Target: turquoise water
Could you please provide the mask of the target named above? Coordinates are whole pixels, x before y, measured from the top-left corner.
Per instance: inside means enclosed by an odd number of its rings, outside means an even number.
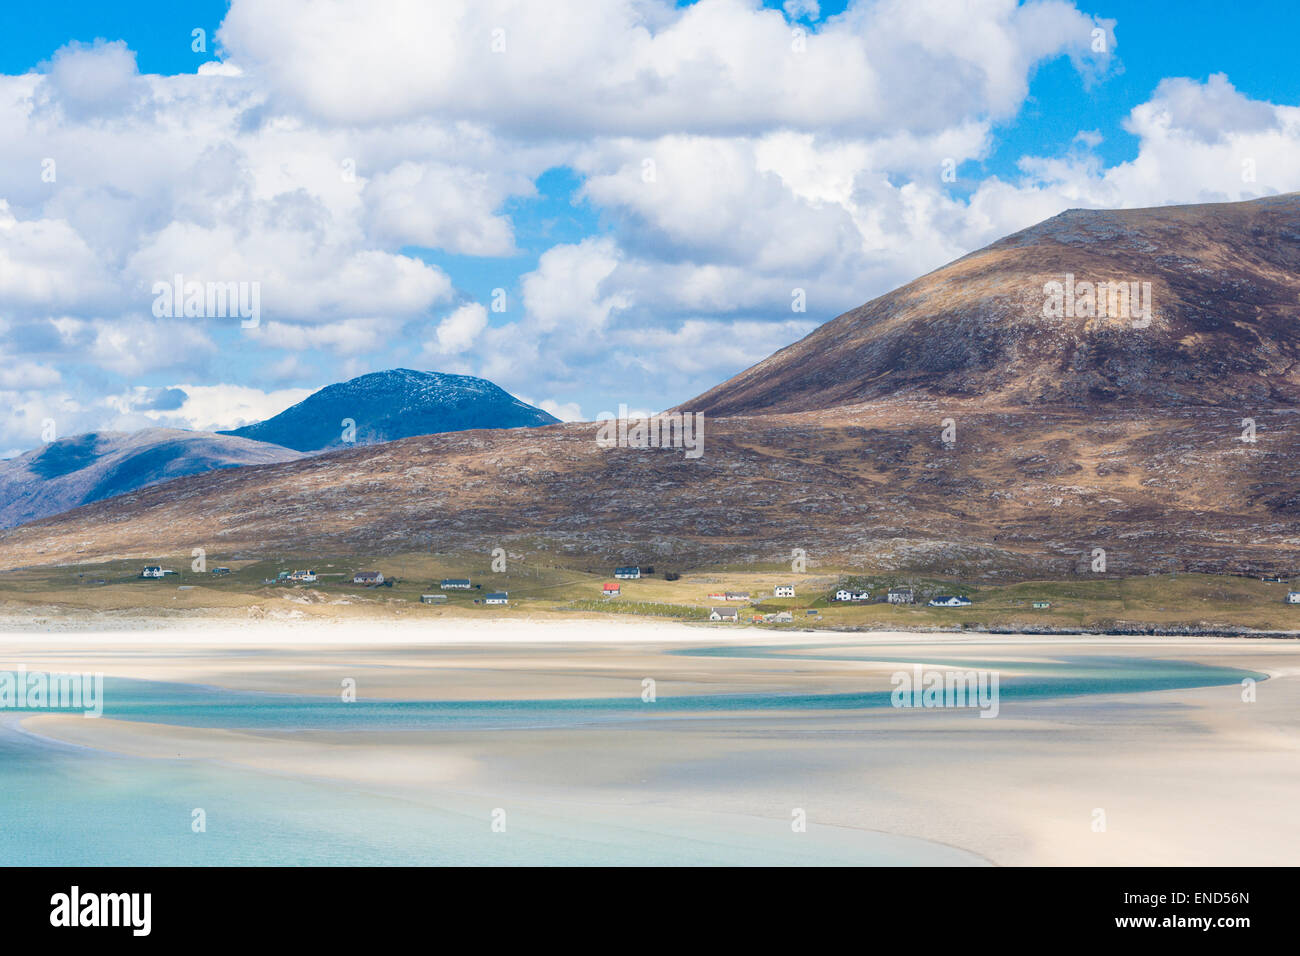
[[[787,820],[638,807],[630,810],[528,804],[449,793],[397,797],[350,786],[245,770],[203,761],[126,758],[48,741],[19,731],[17,713],[0,714],[0,861],[18,865],[469,864],[600,864],[615,865],[706,864],[979,864],[980,859],[951,847],[869,832],[811,825],[807,833],[793,835]],[[339,699],[255,693],[159,682],[105,679],[105,717],[188,726],[238,729],[363,731],[514,730],[776,711],[829,711],[889,706],[889,692],[850,694],[753,694],[665,696],[648,705],[635,696],[612,699],[440,702],[364,700],[344,705]],[[1122,693],[1229,684],[1261,674],[1189,663],[1116,657],[1042,662],[928,660],[926,666],[1027,671],[1000,681],[1001,704],[1083,694]],[[726,647],[686,651],[707,656],[761,656],[798,660],[803,649]],[[494,803],[508,803],[508,833],[492,833],[489,816]],[[192,809],[207,811],[207,833],[191,832]]]
[[[762,658],[797,661],[845,661],[897,663],[899,670],[910,670],[911,665],[920,664],[927,669],[979,670],[1016,672],[999,675],[999,695],[1002,703],[1097,694],[1127,694],[1241,683],[1247,677],[1259,682],[1268,679],[1266,674],[1187,661],[1137,658],[1064,655],[1049,661],[1025,661],[985,658],[947,658],[912,656],[898,659],[865,649],[858,653],[811,654],[811,650],[836,649],[837,645],[742,646],[732,645],[672,650],[678,655],[735,658]],[[823,700],[835,698],[852,700],[851,707],[890,706],[889,691],[856,695],[823,695]]]
[[[807,833],[793,834],[788,820],[640,808],[629,810],[530,803],[505,795],[492,799],[451,793],[404,798],[370,792],[363,788],[273,775],[197,761],[125,758],[46,741],[15,731],[12,720],[0,724],[0,859],[7,865],[400,865],[981,865],[985,861],[967,852],[921,840],[810,823]],[[507,807],[506,833],[491,832],[491,813],[498,803]],[[207,832],[191,832],[192,811],[199,807],[207,813]]]
[[[104,683],[104,717],[194,727],[238,729],[373,731],[564,727],[610,720],[639,720],[691,715],[720,715],[753,712],[850,710],[891,706],[891,690],[838,694],[758,693],[673,696],[661,692],[655,704],[643,703],[637,690],[624,697],[541,700],[426,701],[359,700],[344,704],[340,697],[319,697],[238,691],[194,685],[107,678]],[[1001,703],[1090,694],[1134,693],[1239,683],[1246,676],[1262,682],[1267,675],[1183,661],[1130,658],[1064,658],[1057,662],[909,658],[896,666],[902,671],[919,662],[927,667],[1028,672],[1000,678]],[[816,657],[783,647],[707,647],[675,652],[701,656],[762,657],[796,660],[882,660],[863,656]]]

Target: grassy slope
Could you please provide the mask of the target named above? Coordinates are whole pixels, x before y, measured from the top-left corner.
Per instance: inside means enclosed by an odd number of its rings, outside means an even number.
[[[1037,581],[976,588],[941,578],[907,578],[918,590],[918,605],[898,607],[880,603],[838,604],[828,599],[838,585],[868,587],[876,598],[904,578],[823,570],[798,576],[781,569],[736,568],[686,574],[671,583],[660,576],[621,583],[622,596],[607,601],[600,589],[611,576],[544,564],[535,557],[509,559],[506,573],[492,573],[490,556],[397,555],[382,558],[315,560],[289,558],[244,562],[209,556],[208,567],[230,566],[227,577],[192,571],[188,555],[159,560],[179,573],[160,580],[139,580],[140,561],[27,569],[0,574],[0,609],[20,616],[28,611],[76,617],[90,613],[168,615],[174,612],[245,617],[276,611],[335,617],[502,615],[562,615],[611,613],[700,620],[714,602],[708,594],[725,590],[750,591],[757,606],[742,606],[741,619],[747,623],[754,613],[791,610],[797,627],[913,628],[960,627],[1105,629],[1133,625],[1300,630],[1300,607],[1282,603],[1289,585],[1242,577],[1192,574]],[[311,567],[321,576],[316,585],[266,585],[278,572]],[[353,571],[378,569],[397,581],[393,587],[365,588],[350,584]],[[975,603],[963,609],[929,608],[921,602],[936,593],[964,593]],[[442,577],[467,577],[482,587],[468,592],[441,592],[436,584]],[[490,590],[508,590],[512,604],[502,609],[473,603]],[[772,598],[772,588],[779,583],[795,583],[797,598]],[[423,593],[446,593],[446,605],[426,606],[419,603]],[[1050,609],[1032,609],[1034,600],[1050,600]]]

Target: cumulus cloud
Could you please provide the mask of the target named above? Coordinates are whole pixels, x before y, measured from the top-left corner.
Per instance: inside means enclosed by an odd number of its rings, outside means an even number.
[[[132,378],[160,370],[203,367],[203,360],[215,353],[218,347],[203,329],[180,320],[167,321],[129,317],[112,320],[99,319],[82,326],[81,334],[91,336],[90,351],[96,364],[102,368]]]
[[[161,390],[138,387],[108,397],[104,404],[117,413],[116,424],[120,427],[143,416],[151,426],[178,427],[206,431],[228,430],[269,418],[308,397],[314,390],[298,388],[284,389],[267,392],[251,386],[221,384],[215,385],[178,384]],[[159,392],[173,396],[179,393],[184,398],[179,403],[168,401],[165,408],[156,407]]]
[[[1045,196],[1062,205],[1098,207],[1147,206],[1174,203],[1236,201],[1300,189],[1300,108],[1251,100],[1236,90],[1221,73],[1202,83],[1183,78],[1162,80],[1150,100],[1133,108],[1124,127],[1140,139],[1136,158],[1107,168],[1088,153],[1054,157],[1027,157],[1020,162],[1028,177],[1018,190],[1023,195]],[[991,195],[1004,190],[988,184]],[[971,204],[981,201],[978,193]]]
[[[152,289],[153,284],[179,274],[188,282],[257,282],[262,313],[305,322],[337,321],[362,313],[386,313],[394,315],[419,315],[448,298],[453,290],[448,276],[441,270],[412,257],[373,249],[358,249],[351,243],[333,243],[304,229],[284,228],[268,217],[263,228],[243,230],[228,226],[208,228],[192,223],[170,223],[132,256],[127,267],[137,289]]]
[[[0,197],[0,301],[10,310],[45,312],[75,308],[102,309],[104,299],[116,291],[107,270],[82,238],[66,221],[46,219],[20,220],[11,210],[7,201]]]
[[[582,334],[605,326],[614,312],[627,306],[630,300],[626,293],[606,291],[605,282],[619,264],[619,249],[609,238],[588,238],[579,243],[554,246],[541,256],[537,269],[524,276],[521,283],[524,305],[530,322],[540,331],[554,330],[562,324]]]
[[[11,360],[0,354],[0,389],[7,390],[41,389],[58,386],[63,378],[57,369],[38,363],[20,360]]]
[[[564,422],[586,420],[578,403],[574,402],[559,402],[553,399],[545,399],[537,401],[522,399],[528,403],[540,408]]]
[[[248,331],[249,337],[266,347],[302,351],[317,349],[328,350],[339,356],[357,356],[375,350],[379,344],[395,336],[401,326],[400,321],[383,317],[351,318],[350,319],[321,325],[305,325],[273,321]],[[293,364],[280,366],[276,372],[278,376],[292,375],[303,368],[295,360]]]
[[[460,170],[444,164],[405,162],[376,176],[367,183],[365,196],[370,230],[375,237],[398,245],[411,244],[473,256],[508,256],[516,254],[512,230],[508,219],[494,214],[508,195],[528,193],[532,187],[528,180],[508,182],[481,172]]]
[[[1225,73],[1212,74],[1204,84],[1185,78],[1168,78],[1160,82],[1151,101],[1135,108],[1129,128],[1139,133],[1168,132],[1177,131],[1204,144],[1220,143],[1230,136],[1267,131],[1278,127],[1278,118],[1271,104],[1251,100],[1233,87]]]
[[[999,117],[1015,112],[1027,92],[1028,72],[1040,60],[1066,50],[1082,62],[1098,59],[1090,40],[1098,22],[1066,2],[986,0],[955,6],[942,0],[888,0],[856,4],[814,30],[796,34],[785,14],[742,0],[703,0],[682,8],[664,0],[579,0],[541,5],[523,0],[445,0],[433,9],[418,0],[374,0],[366,5],[290,0],[275,4],[235,0],[218,36],[233,60],[264,77],[277,103],[330,123],[375,124],[430,114],[487,122],[514,133],[561,132],[573,135],[661,135],[668,132],[719,133],[776,128],[876,133],[892,128],[939,129],[975,113]]]
[[[76,397],[67,391],[45,387],[31,388],[20,387],[13,389],[0,389],[0,427],[6,435],[12,436],[11,448],[26,449],[45,441],[46,423],[52,423],[54,437],[58,438],[104,426],[105,417],[101,410],[87,415],[85,405]]]
[[[488,326],[488,317],[486,308],[478,303],[468,303],[458,308],[439,323],[436,329],[436,341],[428,344],[430,349],[435,354],[454,355],[465,352],[474,346],[480,334]]]
[[[135,407],[141,410],[161,412],[170,412],[180,410],[188,399],[187,393],[182,389],[172,387],[170,388],[159,388],[146,390]]]
[[[41,90],[42,97],[74,118],[98,117],[130,109],[146,92],[136,67],[136,54],[121,40],[110,42],[99,39],[92,44],[72,42],[56,51],[49,65],[44,85]]]
[[[431,367],[482,375],[566,418],[620,402],[662,408],[696,394],[838,314],[992,240],[1074,206],[1125,206],[1246,198],[1300,188],[1300,110],[1245,97],[1226,76],[1165,79],[1117,130],[1086,130],[1058,149],[1022,157],[1015,174],[951,183],[941,174],[987,158],[1026,98],[1035,65],[1068,55],[1087,84],[1114,67],[1115,27],[1062,0],[861,0],[824,19],[815,0],[792,0],[776,10],[749,0],[706,0],[681,8],[668,0],[446,0],[432,7],[418,0],[287,0],[274,4],[234,0],[219,33],[223,57],[185,76],[142,76],[124,43],[68,44],[32,73],[0,79],[0,392],[13,403],[0,425],[0,448],[34,440],[43,417],[57,414],[61,429],[145,421],[225,427],[266,417],[299,386],[319,385],[419,358]],[[154,281],[258,282],[263,320],[255,329],[210,319],[158,320],[149,314]],[[558,199],[539,197],[538,178],[558,166],[578,179],[572,218]],[[1135,158],[1109,167],[1096,154],[1102,139],[1135,136]],[[492,317],[457,280],[476,290],[508,287],[512,310]]]

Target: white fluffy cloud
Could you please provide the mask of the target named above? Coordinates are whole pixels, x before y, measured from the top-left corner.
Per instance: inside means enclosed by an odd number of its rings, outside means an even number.
[[[93,320],[81,330],[93,336],[89,350],[100,367],[129,378],[137,378],[146,373],[195,365],[216,350],[216,346],[202,328],[179,321],[158,321],[131,317],[114,320]]]
[[[206,431],[227,430],[269,418],[311,395],[311,389],[283,389],[269,392],[246,386],[221,384],[213,385],[177,384],[161,390],[176,394],[180,401],[175,407],[155,408],[154,396],[159,390],[138,387],[108,398],[104,403],[118,414],[117,425],[124,428],[133,420],[143,417],[151,425],[165,427],[180,427]]]
[[[1018,175],[952,184],[940,172],[989,157],[1001,128],[1024,104],[1035,64],[1069,55],[1087,84],[1106,73],[1115,41],[1114,27],[1065,0],[861,0],[824,20],[817,2],[792,0],[780,11],[749,0],[704,0],[682,9],[667,0],[444,0],[433,7],[421,0],[234,0],[219,35],[224,58],[185,76],[142,76],[124,43],[68,44],[32,73],[0,78],[0,393],[12,401],[0,425],[0,448],[33,443],[47,414],[81,428],[144,420],[226,426],[261,417],[295,390],[410,361],[488,377],[566,418],[620,402],[660,408],[688,398],[841,312],[1003,235],[1073,206],[1125,206],[1244,198],[1300,188],[1300,109],[1246,98],[1226,77],[1164,80],[1118,130],[1085,131],[1064,148],[1021,158]],[[188,280],[258,282],[263,320],[254,330],[212,320],[157,320],[150,314],[152,284],[180,273]],[[538,177],[557,166],[574,172],[583,226],[577,234],[556,206],[526,222],[517,210],[538,198]],[[227,384],[187,386],[185,408],[144,410],[133,402],[177,381]],[[1095,150],[1124,132],[1136,138],[1136,158],[1107,168]],[[488,313],[456,280],[476,288],[508,287],[510,310]],[[797,291],[808,311],[791,311]]]
[[[401,245],[410,244],[452,250],[466,255],[485,256],[508,256],[516,253],[510,221],[495,212],[511,193],[524,194],[532,190],[529,181],[516,179],[512,182],[483,172],[470,171],[443,164],[404,162],[391,170],[379,174],[367,183],[365,197],[371,233],[377,238]]]
[[[74,42],[56,51],[49,65],[44,93],[47,104],[76,118],[98,117],[131,109],[147,92],[137,71],[136,56],[123,41],[106,42],[101,39],[90,45]]]
[[[783,7],[788,16],[794,19],[807,18],[815,21],[820,15],[820,5],[817,0],[785,0]]]
[[[373,351],[378,343],[396,335],[401,327],[400,320],[384,317],[358,318],[312,326],[273,321],[249,330],[247,334],[254,340],[267,347],[294,351],[327,350],[339,356],[357,356]],[[295,365],[282,367],[281,373],[302,367]]]
[[[444,0],[433,7],[419,0],[372,0],[364,5],[338,0],[284,0],[275,4],[235,0],[218,36],[234,61],[265,79],[278,103],[331,123],[376,124],[430,114],[487,122],[516,133],[559,132],[575,136],[658,135],[668,132],[719,133],[785,128],[877,134],[895,128],[940,130],[974,113],[1005,117],[1015,112],[1027,92],[1029,70],[1041,59],[1066,51],[1081,59],[1093,58],[1091,39],[1098,22],[1062,0],[981,0],[956,6],[945,0],[886,0],[855,4],[814,32],[793,27],[781,11],[761,8],[751,0],[703,0],[682,9],[665,0],[578,0],[541,4],[523,0]]]
[[[1133,160],[1105,169],[1088,153],[1057,158],[1027,158],[1021,162],[1029,179],[1018,188],[1022,194],[1051,196],[1054,201],[1074,206],[1148,206],[1172,203],[1234,201],[1300,189],[1300,108],[1250,100],[1234,88],[1225,75],[1215,74],[1204,83],[1178,77],[1160,82],[1151,99],[1133,109],[1124,126],[1140,139],[1138,154]]]
[[[430,345],[435,354],[454,355],[464,352],[473,347],[479,336],[488,325],[487,310],[479,303],[467,303],[454,311],[439,323],[436,329],[436,342]]]
[[[586,420],[581,408],[576,402],[558,402],[553,399],[534,400],[523,399],[529,403],[543,409],[562,421],[581,421]]]
[[[102,307],[103,298],[116,290],[106,269],[84,240],[66,221],[45,219],[20,220],[13,214],[7,201],[0,197],[0,301],[8,311],[45,313],[78,308],[96,309]]]
[[[58,370],[47,365],[23,360],[12,360],[0,353],[0,389],[5,391],[52,388],[61,384],[62,377]]]
[[[630,300],[625,293],[605,291],[605,282],[618,265],[619,253],[615,244],[608,239],[588,238],[577,244],[555,246],[541,256],[537,269],[524,277],[522,283],[524,305],[531,324],[541,331],[551,331],[563,325],[579,334],[585,334],[605,326],[614,312],[627,306]]]

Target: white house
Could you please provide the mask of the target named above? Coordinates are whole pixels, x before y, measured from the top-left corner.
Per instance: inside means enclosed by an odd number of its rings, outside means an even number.
[[[972,603],[970,599],[963,596],[937,596],[929,601],[929,605],[933,607],[962,607],[970,605]]]
[[[836,591],[835,601],[864,601],[869,600],[870,596],[869,592],[865,590],[858,591],[846,588],[842,588]]]
[[[443,579],[439,585],[442,590],[452,589],[467,590],[471,589],[472,585],[470,579]]]
[[[628,566],[626,567],[616,567],[614,576],[619,579],[639,579],[641,575],[640,567]]]
[[[485,595],[484,602],[489,605],[504,605],[508,604],[508,592],[491,592]]]
[[[715,607],[710,609],[709,620],[733,623],[737,622],[739,618],[739,610],[735,608],[728,608],[724,607],[720,608]]]
[[[164,577],[164,572],[161,566],[146,566],[141,573],[141,578],[155,578],[160,579]]]
[[[295,570],[290,575],[290,580],[306,583],[313,583],[317,581],[317,573],[313,570]]]
[[[914,603],[915,597],[914,589],[908,587],[891,588],[887,594],[887,602],[893,604],[909,604]]]
[[[621,593],[621,587],[618,583],[612,582],[603,584],[603,596],[608,597],[619,597]]]
[[[795,585],[777,585],[774,589],[774,597],[795,597]]]
[[[354,584],[371,586],[383,584],[385,579],[381,571],[364,571],[355,573],[353,579]]]
[[[1286,603],[1291,604],[1300,604],[1300,591],[1289,591],[1286,598]]]

